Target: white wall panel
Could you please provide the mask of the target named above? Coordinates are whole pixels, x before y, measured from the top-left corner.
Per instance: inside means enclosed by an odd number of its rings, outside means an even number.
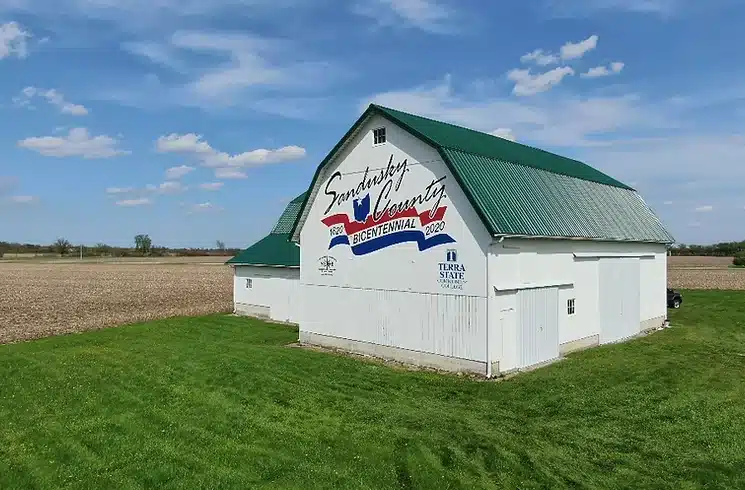
[[[567,324],[568,328],[560,329],[560,343],[569,342],[599,334],[599,296],[598,273],[598,260],[588,259],[574,259],[574,281],[575,315]]]
[[[384,118],[376,117],[364,124],[350,143],[319,177],[319,184],[300,234],[302,272],[302,283],[307,284],[429,293],[485,296],[486,280],[486,254],[491,238],[452,175],[435,150]],[[347,244],[332,245],[336,237],[345,236],[354,246],[356,237],[363,233],[391,236],[390,228],[384,228],[374,210],[414,202],[414,216],[411,221],[396,219],[415,235],[421,230],[429,240],[437,236],[454,241],[421,250],[417,242],[410,241],[394,244],[366,253]],[[446,259],[448,250],[456,250],[457,275],[463,274],[455,289],[447,287],[440,279],[442,268],[452,267]],[[442,220],[435,221],[433,226],[423,225],[419,215],[438,207],[445,208]],[[368,198],[369,214],[364,227],[358,222],[355,210],[365,206],[354,200]],[[386,127],[387,143],[373,146],[372,129]],[[326,274],[318,264],[324,256],[333,256],[335,263],[334,274]],[[328,219],[347,219],[351,226],[328,225]],[[363,227],[365,232],[351,231]],[[382,179],[381,174],[391,176]]]
[[[641,264],[636,282],[628,278],[627,290],[636,292],[639,296],[639,322],[665,316],[666,254],[664,245],[654,244],[601,242],[594,241],[506,239],[501,243],[494,243],[490,246],[488,263],[490,286],[498,288],[489,315],[492,331],[489,344],[494,360],[500,362],[500,370],[510,370],[519,366],[519,347],[516,291],[527,288],[559,286],[559,344],[575,341],[600,334],[600,301],[604,291],[599,282],[599,261],[624,256]],[[566,300],[573,295],[575,299],[575,316],[566,317]],[[652,256],[631,259],[628,256]]]
[[[559,288],[537,288],[522,290],[517,292],[518,345],[520,354],[519,367],[526,367],[552,360],[559,357]]]
[[[266,307],[251,310],[258,311],[266,311],[267,307],[269,316],[272,320],[286,322],[298,323],[301,309],[300,292],[300,273],[299,269],[244,266],[236,266],[234,273],[234,302],[236,306],[241,305]],[[251,279],[251,287],[247,287],[247,279]]]
[[[655,318],[666,318],[667,314],[666,298],[667,278],[667,253],[656,253],[653,258],[644,258],[640,259],[640,290],[641,294],[640,317],[641,322]]]
[[[366,123],[321,175],[300,233],[303,310],[300,331],[482,362],[486,360],[486,254],[491,238],[452,175],[435,150],[384,118],[374,117]],[[386,215],[380,211],[399,205],[412,215],[390,221],[402,224],[401,228],[383,227]],[[373,146],[372,129],[385,126],[387,143]],[[359,236],[365,244],[374,237],[387,239],[368,249],[357,247]],[[392,239],[392,233],[406,231],[406,235],[398,234]]]
[[[603,258],[599,260],[600,328],[600,343],[613,342],[624,339],[639,333],[640,329],[640,258]]]
[[[480,297],[434,294],[311,285],[302,285],[305,307],[301,330],[323,335],[478,361],[485,361],[486,309],[486,298]]]
[[[493,361],[498,361],[500,371],[508,371],[518,367],[519,361],[519,345],[517,312],[518,308],[516,291],[497,291],[493,302],[494,310],[489,312],[490,330],[490,354]]]

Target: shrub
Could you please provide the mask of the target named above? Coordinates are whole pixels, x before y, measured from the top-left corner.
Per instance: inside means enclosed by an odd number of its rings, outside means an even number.
[[[745,253],[740,253],[735,256],[733,260],[733,265],[741,267],[745,267]]]

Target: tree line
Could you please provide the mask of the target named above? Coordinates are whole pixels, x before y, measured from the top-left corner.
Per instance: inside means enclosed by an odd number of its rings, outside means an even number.
[[[684,256],[705,256],[734,257],[740,255],[745,254],[745,240],[738,242],[725,242],[708,245],[690,245],[682,243],[675,245],[670,248],[671,255]]]
[[[172,248],[154,245],[150,236],[146,234],[138,234],[134,238],[132,247],[121,247],[113,246],[103,243],[98,243],[93,246],[74,244],[62,236],[53,243],[49,244],[17,243],[0,241],[0,258],[5,254],[42,255],[75,256],[82,251],[84,257],[144,257],[151,256],[155,257],[176,256],[223,256],[236,255],[241,249],[227,248],[222,240],[217,240],[213,248]]]

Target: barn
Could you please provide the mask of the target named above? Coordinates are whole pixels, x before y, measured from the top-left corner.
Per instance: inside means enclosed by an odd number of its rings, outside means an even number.
[[[300,245],[300,291],[299,340],[303,343],[348,350],[446,370],[475,372],[489,376],[542,365],[574,350],[620,341],[663,325],[666,318],[666,249],[674,240],[642,197],[631,187],[579,161],[484,133],[371,104],[316,169],[307,193],[299,200],[297,217],[289,233],[292,241]]]
[[[289,240],[289,234],[305,196],[301,194],[290,202],[269,234],[226,262],[233,268],[234,284],[234,312],[238,314],[263,318],[278,322],[297,323],[300,312],[299,290],[300,272],[300,251],[298,246]]]

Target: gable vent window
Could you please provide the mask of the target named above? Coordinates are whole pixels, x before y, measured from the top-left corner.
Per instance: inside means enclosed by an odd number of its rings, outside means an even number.
[[[570,315],[574,315],[575,313],[575,299],[570,299],[568,300],[567,301],[567,314]]]
[[[384,128],[377,128],[373,130],[374,144],[374,145],[378,145],[382,144],[386,142],[386,129]]]
[[[246,279],[246,288],[248,289],[252,289],[253,283],[253,282],[251,278],[247,278],[249,279]]]

